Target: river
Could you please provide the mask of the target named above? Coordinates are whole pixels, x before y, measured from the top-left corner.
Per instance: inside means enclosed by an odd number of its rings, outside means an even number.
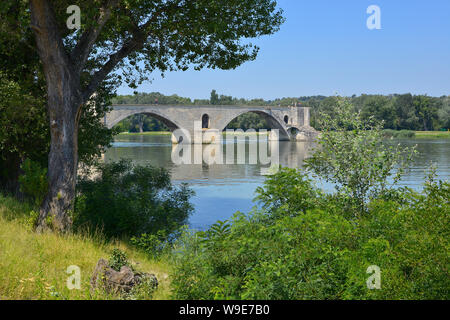
[[[223,154],[221,155],[218,145],[191,146],[187,145],[172,145],[169,135],[118,135],[110,149],[105,152],[105,161],[116,161],[122,158],[131,159],[137,164],[148,164],[169,169],[174,184],[186,182],[196,193],[192,200],[195,210],[189,221],[191,227],[195,229],[204,229],[218,220],[228,219],[235,211],[248,212],[257,204],[252,201],[255,195],[254,190],[264,182],[265,177],[261,172],[268,169],[270,165],[250,164],[248,156],[250,148],[256,146],[257,142],[238,142],[228,149],[229,145],[225,144],[221,146]],[[411,169],[403,178],[400,184],[418,190],[422,188],[426,172],[432,162],[436,166],[438,178],[442,180],[448,180],[450,176],[450,139],[400,139],[399,144],[410,146],[417,145],[418,155],[414,160]],[[305,158],[310,154],[314,144],[310,142],[265,142],[268,150],[278,150],[278,157],[269,158],[272,164],[278,163],[292,168],[301,167]],[[244,155],[242,146],[245,146],[245,160],[243,164],[207,164],[208,158],[201,162],[201,156],[210,155],[226,162],[226,156],[234,150],[234,163],[236,163],[238,154]],[[322,183],[318,183],[321,188],[331,190],[332,186]],[[190,164],[180,163],[180,158]],[[195,158],[195,154],[200,154],[200,158]],[[274,157],[276,152],[271,152]]]

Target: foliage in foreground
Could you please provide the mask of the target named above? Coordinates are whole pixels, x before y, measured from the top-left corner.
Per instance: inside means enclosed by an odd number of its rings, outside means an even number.
[[[99,165],[97,179],[86,176],[81,178],[77,186],[77,196],[75,206],[74,227],[78,230],[85,228],[92,230],[100,230],[108,237],[139,237],[144,234],[165,235],[166,240],[172,238],[186,222],[193,209],[189,201],[193,193],[186,185],[173,186],[168,172],[162,168],[157,168],[149,166],[133,166],[130,161],[121,160],[120,162]]]
[[[24,173],[18,177],[20,185],[20,191],[24,194],[32,199],[36,205],[36,207],[40,205],[47,191],[48,187],[47,173],[47,169],[40,166],[38,162],[35,162],[27,158],[21,165],[21,169]]]
[[[364,214],[369,198],[388,192],[389,188],[398,183],[411,162],[415,152],[415,148],[406,148],[399,145],[394,147],[383,142],[383,122],[371,117],[364,119],[359,111],[355,114],[353,105],[348,99],[337,97],[337,104],[335,108],[335,114],[332,118],[327,114],[322,115],[320,123],[323,128],[319,141],[319,146],[306,162],[306,167],[310,170],[319,178],[334,184],[338,194],[347,197],[350,208],[357,215]],[[392,177],[392,183],[387,179]]]
[[[321,194],[302,173],[291,169],[284,169],[267,181],[264,187],[258,190],[258,197],[265,209],[247,215],[237,212],[230,223],[220,222],[205,232],[186,233],[175,258],[175,267],[172,281],[174,297],[178,299],[448,299],[450,291],[449,265],[450,213],[450,183],[428,181],[421,194],[408,189],[393,190],[390,196],[371,200],[368,204],[367,214],[358,218],[348,214],[344,200],[338,195]],[[366,283],[371,274],[365,273],[371,264],[381,268],[381,289],[369,290]],[[277,196],[273,184],[282,183],[278,189],[290,190],[285,196]]]
[[[316,177],[335,184],[336,192],[328,194],[316,188],[305,174],[293,169],[284,169],[265,181],[264,187],[257,189],[257,199],[262,205],[260,210],[256,209],[248,215],[237,212],[230,223],[219,222],[207,231],[185,235],[175,259],[173,283],[175,297],[181,299],[448,299],[450,289],[448,268],[450,264],[449,253],[450,184],[446,182],[435,182],[433,173],[429,177],[422,193],[417,193],[407,188],[393,189],[394,184],[399,181],[414,151],[383,145],[382,123],[373,118],[365,119],[359,113],[355,114],[351,103],[345,99],[338,98],[334,118],[323,114],[322,121],[323,130],[319,142],[320,147],[307,161],[307,167]],[[381,270],[381,283],[372,282],[379,274],[367,274],[372,270]]]

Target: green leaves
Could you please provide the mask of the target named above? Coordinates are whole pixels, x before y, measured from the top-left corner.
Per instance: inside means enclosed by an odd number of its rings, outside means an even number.
[[[186,222],[193,209],[189,201],[193,193],[186,185],[172,186],[169,174],[166,170],[149,166],[134,166],[128,161],[123,160],[116,163],[102,164],[97,168],[98,178],[93,180],[88,176],[82,177],[77,185],[77,195],[75,207],[74,227],[79,228],[87,228],[93,232],[100,230],[108,237],[138,237],[145,233],[160,236],[159,231],[163,231],[167,237],[175,235]],[[142,239],[146,247],[154,239]]]
[[[81,8],[82,18],[82,29],[76,34],[64,27],[67,16],[64,11],[71,3],[67,1],[59,1],[53,5],[68,53],[79,44],[85,32],[99,27],[100,13],[111,10],[111,15],[104,25],[93,48],[84,71],[86,76],[99,69],[123,46],[133,45],[125,60],[121,60],[114,69],[122,68],[125,81],[132,86],[148,79],[149,74],[158,70],[164,73],[169,70],[185,70],[190,67],[197,69],[208,68],[233,69],[245,62],[256,58],[258,48],[248,43],[247,39],[254,38],[275,33],[284,21],[281,10],[277,8],[275,0],[251,0],[245,1],[231,0],[209,1],[203,0],[189,1],[167,0],[156,1],[140,0],[118,1],[117,5],[105,4],[104,2],[78,1],[77,5]]]
[[[230,234],[231,228],[231,227],[228,220],[222,221],[219,220],[211,226],[207,231],[201,231],[197,232],[197,236],[202,239],[202,242],[207,245],[210,243],[223,239]]]
[[[299,170],[287,168],[283,168],[276,174],[266,179],[263,187],[259,187],[255,190],[257,195],[254,200],[260,202],[267,211],[274,217],[279,215],[294,216],[303,213],[316,206],[320,191],[314,187],[312,180]]]
[[[254,211],[249,214],[236,213],[228,229],[226,222],[219,222],[206,232],[193,234],[186,233],[174,260],[174,272],[172,279],[174,297],[180,299],[429,299],[447,299],[450,283],[447,270],[449,265],[450,187],[448,183],[430,180],[422,195],[404,188],[396,191],[396,195],[371,200],[367,207],[367,214],[356,220],[352,216],[348,217],[346,202],[327,194],[317,194],[316,205],[307,204],[310,208],[297,215],[287,215],[277,203],[279,197],[267,198],[267,205],[273,199],[275,205],[267,207],[271,210]],[[369,277],[367,267],[377,265],[381,271],[381,290],[369,290],[366,282]],[[295,203],[296,193],[291,193],[284,198],[287,204]],[[278,183],[285,181],[286,171],[278,173]],[[284,214],[274,214],[278,209]]]
[[[29,196],[33,199],[36,206],[39,206],[42,202],[48,190],[47,169],[40,166],[39,163],[34,162],[29,159],[26,159],[21,166],[23,173],[19,178],[20,186],[20,191]]]
[[[392,185],[397,183],[412,159],[415,149],[402,148],[398,145],[394,147],[386,145],[383,140],[383,122],[378,121],[371,117],[364,119],[360,112],[355,112],[353,105],[346,99],[338,97],[334,117],[324,113],[319,121],[322,130],[319,140],[319,146],[310,158],[306,160],[306,167],[310,170],[319,178],[334,184],[338,192],[349,196],[353,199],[357,215],[364,214],[365,206],[371,196],[385,191],[389,184],[388,178],[393,177]]]
[[[131,264],[128,260],[127,254],[121,250],[117,248],[114,248],[111,253],[108,263],[111,268],[117,271],[121,271],[119,270],[124,266],[126,266],[132,268]]]

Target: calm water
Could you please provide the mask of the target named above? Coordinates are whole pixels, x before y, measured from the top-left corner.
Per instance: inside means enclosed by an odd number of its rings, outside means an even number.
[[[119,136],[105,155],[105,161],[116,161],[122,158],[131,159],[138,164],[147,164],[167,168],[170,172],[174,183],[187,182],[197,194],[192,200],[195,207],[195,212],[190,219],[190,226],[197,229],[204,229],[216,221],[228,219],[235,211],[249,212],[256,203],[252,202],[255,189],[263,183],[265,177],[261,174],[261,170],[268,169],[269,165],[249,164],[248,153],[249,148],[257,146],[255,142],[239,142],[233,145],[235,160],[238,154],[244,155],[239,147],[245,146],[245,164],[215,164],[209,165],[205,163],[197,164],[201,158],[195,158],[194,154],[203,154],[219,158],[221,149],[223,153],[221,158],[225,160],[231,146],[206,145],[197,147],[184,145],[173,146],[170,141],[170,135],[159,135],[155,136],[143,135],[141,136]],[[450,139],[409,139],[399,140],[400,144],[411,146],[417,145],[419,154],[415,160],[411,169],[403,179],[401,184],[416,189],[421,189],[424,180],[425,172],[431,161],[437,166],[438,177],[443,180],[450,180]],[[279,164],[290,167],[301,167],[305,158],[310,154],[314,144],[306,142],[267,142],[267,149],[279,148]],[[330,190],[333,186],[318,183],[323,189]],[[175,164],[182,158],[191,164]]]

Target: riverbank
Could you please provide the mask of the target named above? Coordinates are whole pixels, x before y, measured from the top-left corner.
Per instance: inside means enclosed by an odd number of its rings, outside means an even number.
[[[113,249],[118,248],[126,253],[131,261],[142,271],[155,274],[159,282],[158,288],[153,295],[153,299],[170,299],[170,283],[168,274],[170,269],[170,264],[165,261],[155,261],[150,259],[143,253],[138,251],[123,241],[107,241],[100,236],[94,237],[79,234],[59,235],[52,233],[38,234],[32,231],[28,223],[29,212],[33,209],[30,205],[18,201],[12,198],[0,195],[0,299],[17,299],[21,300],[36,299],[77,300],[116,299],[118,298],[102,293],[90,293],[90,278],[98,260],[102,258],[108,259]],[[67,267],[75,265],[81,268],[81,290],[69,290],[66,285],[67,279],[70,275],[66,273]]]
[[[450,131],[416,131],[415,134],[415,138],[436,138],[443,139],[441,138],[450,139]]]
[[[118,136],[132,136],[149,135],[170,135],[173,133],[166,131],[148,131],[150,132],[145,132],[141,133],[137,132],[122,132],[117,135]]]
[[[410,138],[424,138],[428,139],[429,138],[450,139],[450,131],[416,131],[398,130],[400,131],[392,130],[387,130],[385,131],[394,133],[395,137]],[[154,131],[150,132],[136,133],[124,132],[120,133],[116,136],[133,136],[148,135],[152,136],[165,135],[171,135],[171,132],[163,131]],[[252,135],[255,133],[239,132],[235,132],[234,135]],[[401,134],[405,132],[409,133],[403,137]],[[265,135],[268,133],[262,133],[256,132],[261,135]],[[226,135],[226,131],[221,134]]]
[[[169,135],[173,134],[171,132],[163,131],[151,131],[147,132],[140,133],[128,132],[123,132],[118,134],[117,136],[129,136],[152,135]],[[268,133],[269,132],[262,133],[258,132],[254,133],[244,132],[246,131],[242,132],[234,132],[233,135],[252,135],[256,134],[263,135],[267,135]],[[227,133],[225,130],[221,133],[224,135],[228,134]]]

